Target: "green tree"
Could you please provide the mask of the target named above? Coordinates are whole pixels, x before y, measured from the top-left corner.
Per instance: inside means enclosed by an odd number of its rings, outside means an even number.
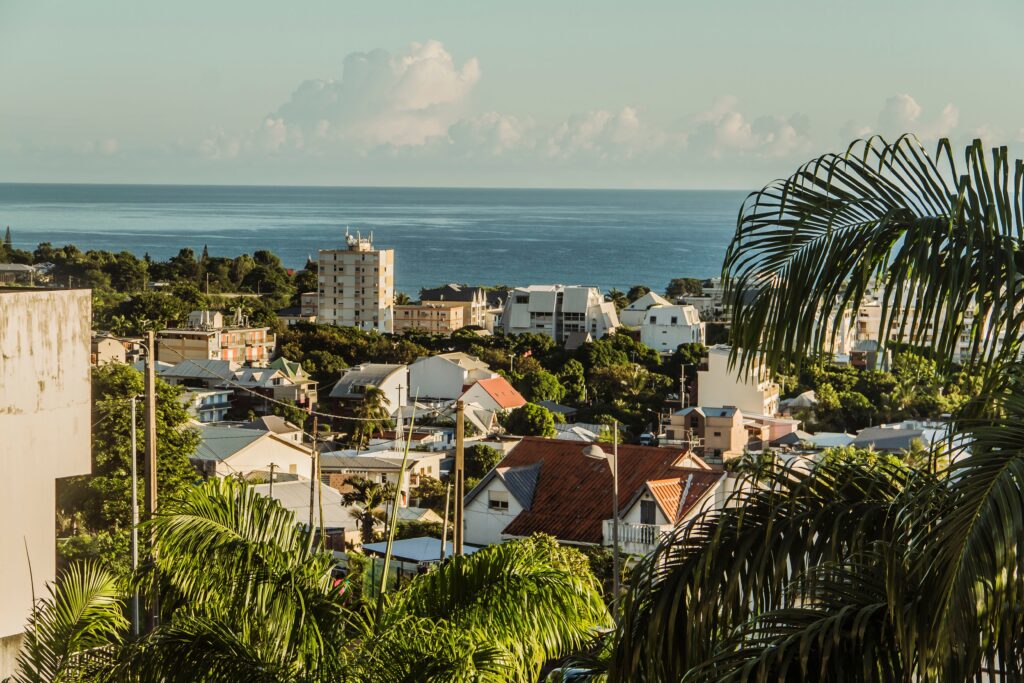
[[[634,285],[627,291],[626,297],[629,303],[633,303],[647,294],[652,291],[650,288],[642,285]]]
[[[443,510],[448,489],[448,484],[432,477],[423,475],[419,477],[417,485],[410,490],[410,497],[417,505],[431,509],[443,515]]]
[[[485,444],[477,444],[465,451],[465,473],[467,477],[481,478],[485,475],[499,463],[504,456],[503,452]]]
[[[290,399],[284,399],[282,402],[273,404],[272,410],[273,414],[281,417],[290,423],[300,428],[304,428],[306,422],[311,414]]]
[[[565,395],[565,390],[557,377],[542,368],[538,368],[524,375],[517,383],[517,387],[527,400],[534,402],[541,401],[561,401]]]
[[[584,368],[580,362],[574,359],[570,359],[563,366],[558,374],[558,378],[564,390],[564,399],[573,404],[579,404],[586,400],[587,391]]]
[[[371,385],[365,387],[362,399],[355,409],[352,433],[352,441],[358,447],[366,444],[372,437],[374,433],[381,432],[391,424],[390,417],[391,411],[388,399],[383,391],[377,387]]]
[[[144,393],[143,375],[127,365],[108,364],[92,368],[93,405],[92,458],[91,474],[58,480],[58,513],[65,517],[77,517],[83,525],[77,531],[82,538],[70,539],[70,546],[63,542],[60,546],[72,552],[76,549],[91,557],[94,552],[109,566],[127,569],[127,537],[132,523],[131,500],[131,435],[130,398]],[[189,417],[184,405],[179,399],[182,390],[157,379],[157,480],[158,500],[166,500],[182,495],[196,483],[198,476],[190,461],[199,444],[198,432],[188,427]],[[141,457],[143,451],[144,417],[143,404],[140,399],[136,416],[137,452]],[[143,500],[142,471],[140,462],[138,497]],[[71,554],[64,557],[71,559],[83,556]]]
[[[505,420],[505,427],[509,433],[521,436],[532,436],[551,437],[555,435],[554,420],[551,414],[546,408],[533,404],[526,404],[511,411]]]
[[[626,294],[617,289],[613,288],[606,294],[606,299],[614,304],[617,312],[629,305],[630,301]]]
[[[358,521],[360,526],[362,543],[365,544],[374,542],[376,522],[383,521],[385,506],[394,498],[394,489],[390,484],[374,482],[364,478],[354,478],[347,482],[353,489],[343,495],[344,500],[347,505],[359,505],[358,509],[352,510],[352,514]]]
[[[882,346],[887,346],[889,331],[903,328],[898,341],[927,350],[941,372],[951,371],[968,316],[986,323],[971,330],[976,346],[960,359],[985,388],[954,417],[954,442],[965,447],[948,467],[933,452],[926,467],[830,456],[808,470],[779,463],[757,486],[739,486],[723,508],[703,514],[671,534],[635,569],[609,672],[611,680],[747,680],[970,681],[983,677],[1017,679],[1024,655],[1020,633],[1019,597],[1024,591],[1018,540],[1024,537],[1024,498],[1019,477],[1024,468],[1024,369],[1016,362],[1024,339],[1023,292],[1016,282],[1024,219],[1022,163],[1010,161],[1005,147],[987,151],[975,140],[959,163],[947,141],[940,141],[934,158],[910,135],[891,143],[878,138],[854,143],[845,154],[824,156],[752,196],[740,212],[736,235],[726,255],[724,279],[735,347],[757,351],[737,360],[793,368],[826,349],[826,329],[860,306],[872,282],[889,283],[883,295]],[[928,379],[919,361],[902,367],[897,381],[912,387]],[[904,319],[901,303],[914,302],[914,314]]]
[[[703,284],[701,280],[693,278],[673,278],[669,283],[664,294],[670,301],[688,296],[701,296],[703,293]]]

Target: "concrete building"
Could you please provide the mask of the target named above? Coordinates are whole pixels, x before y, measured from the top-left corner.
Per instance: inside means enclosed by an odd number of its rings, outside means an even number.
[[[727,460],[742,456],[748,442],[748,435],[742,411],[732,406],[718,407],[702,407],[692,406],[676,412],[671,417],[665,431],[667,444],[674,444],[689,448],[700,455],[709,463],[720,464]]]
[[[482,287],[468,287],[456,284],[448,284],[441,287],[421,290],[420,299],[422,304],[448,304],[455,303],[463,307],[463,324],[469,326],[486,327],[486,313],[489,307],[487,293]]]
[[[251,326],[239,311],[229,322],[219,311],[193,311],[189,316],[187,327],[161,330],[156,334],[157,360],[174,364],[187,360],[220,360],[255,363],[266,363],[272,357],[276,344],[276,338],[269,327]]]
[[[124,343],[115,338],[107,336],[93,336],[90,345],[90,361],[92,365],[103,365],[109,363],[126,363],[127,357],[126,349]]]
[[[304,317],[312,317],[315,322],[318,314],[318,306],[319,292],[313,292],[304,292],[300,294],[300,315]]]
[[[271,400],[292,402],[300,407],[309,408],[318,401],[317,383],[304,371],[299,363],[282,358],[274,359],[267,367],[244,367],[234,370],[234,377],[220,386],[235,389],[236,404],[243,409],[250,408],[262,413],[270,412],[272,408]]]
[[[454,352],[419,358],[409,367],[410,389],[409,395],[421,400],[439,399],[444,400],[456,400],[469,386],[482,379],[490,379],[498,376],[488,365],[476,357],[460,352]]]
[[[356,327],[390,333],[393,329],[394,275],[394,249],[373,249],[373,235],[363,239],[358,232],[354,237],[346,230],[346,249],[320,250],[318,258],[318,279],[319,285],[317,314],[319,323]]]
[[[640,326],[640,337],[642,343],[664,354],[672,354],[681,344],[694,343],[705,344],[705,327],[695,306],[666,304],[652,306],[645,310]]]
[[[644,295],[621,310],[618,314],[621,324],[636,328],[642,324],[646,311],[653,306],[664,306],[673,303],[652,291]]]
[[[464,317],[464,309],[461,303],[427,302],[420,303],[395,305],[394,309],[393,330],[395,334],[413,330],[438,335],[449,335],[453,332],[465,326]]]
[[[779,386],[770,381],[767,372],[761,367],[753,368],[748,372],[737,366],[730,369],[729,362],[730,347],[726,345],[717,345],[709,348],[698,371],[697,384],[697,404],[703,406],[735,406],[746,414],[773,415],[777,412],[779,404]]]
[[[588,333],[596,339],[614,331],[620,325],[614,304],[604,300],[598,289],[589,287],[557,285],[534,285],[512,290],[509,294],[502,316],[502,328],[506,334],[537,333],[549,336],[562,345],[572,333]]]
[[[372,386],[382,390],[386,399],[386,407],[390,413],[399,408],[408,398],[408,366],[401,364],[384,364],[370,363],[352,367],[343,371],[340,379],[335,384],[330,393],[330,398],[339,400],[343,405],[350,406],[362,401],[366,388]]]
[[[46,585],[55,579],[56,543],[56,479],[90,473],[91,431],[90,360],[91,324],[91,295],[89,290],[0,289],[0,501],[0,671],[0,678],[13,674],[16,656],[31,609],[33,596],[46,596]]]
[[[192,418],[201,423],[207,423],[220,422],[225,420],[230,409],[233,392],[229,389],[201,389],[183,392],[179,398],[186,407],[187,411]]]

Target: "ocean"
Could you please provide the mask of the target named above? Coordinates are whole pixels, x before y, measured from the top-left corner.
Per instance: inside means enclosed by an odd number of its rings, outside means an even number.
[[[577,284],[624,290],[638,283],[660,290],[674,277],[709,277],[718,275],[745,193],[733,191],[689,191],[300,187],[0,184],[0,230],[10,225],[15,246],[31,250],[40,242],[76,245],[83,249],[124,250],[162,260],[189,246],[199,255],[205,244],[211,255],[229,257],[263,248],[276,253],[287,267],[299,268],[320,249],[343,246],[345,227],[374,235],[375,246],[395,249],[396,289],[416,298],[420,288],[455,282],[478,285]]]

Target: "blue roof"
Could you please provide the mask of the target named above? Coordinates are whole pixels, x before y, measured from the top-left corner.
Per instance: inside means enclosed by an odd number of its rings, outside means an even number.
[[[433,562],[440,561],[441,540],[436,538],[426,536],[422,537],[394,540],[392,547],[392,555],[394,559],[412,562]],[[382,555],[386,553],[387,543],[382,541],[377,543],[363,544],[362,549],[366,552]],[[454,552],[454,545],[450,540],[445,547],[445,556],[450,557]],[[464,544],[464,555],[472,554],[481,548]]]
[[[264,436],[271,432],[256,429],[215,425],[202,425],[200,428],[201,440],[193,458],[208,461],[223,461]]]

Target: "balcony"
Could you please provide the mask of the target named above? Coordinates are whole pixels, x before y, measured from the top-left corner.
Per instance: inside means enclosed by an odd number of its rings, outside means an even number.
[[[621,552],[632,555],[646,555],[652,551],[664,533],[672,529],[671,525],[664,526],[649,524],[619,523],[619,544]],[[603,523],[603,538],[605,546],[611,546],[613,538],[613,520],[607,518]]]

